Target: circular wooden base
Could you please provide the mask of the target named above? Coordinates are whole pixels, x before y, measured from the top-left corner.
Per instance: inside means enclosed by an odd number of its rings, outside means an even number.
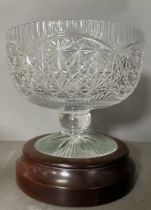
[[[98,205],[112,201],[117,199],[123,196],[129,192],[133,185],[134,181],[134,165],[133,161],[129,158],[128,154],[129,152],[127,147],[124,143],[120,141],[115,139],[118,145],[118,150],[111,154],[106,156],[94,158],[86,159],[78,159],[60,158],[43,154],[39,152],[34,148],[34,143],[42,136],[34,138],[26,143],[23,149],[23,153],[22,157],[18,159],[16,166],[16,172],[17,182],[20,188],[27,194],[32,197],[41,201],[56,205],[73,207],[92,206]]]

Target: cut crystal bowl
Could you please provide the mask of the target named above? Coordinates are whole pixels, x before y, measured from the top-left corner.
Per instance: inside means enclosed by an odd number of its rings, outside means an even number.
[[[122,23],[111,22],[99,20],[50,20],[19,25],[8,30],[7,33],[7,43],[8,61],[11,74],[16,86],[21,93],[26,96],[29,101],[44,106],[60,110],[60,122],[63,128],[61,132],[52,134],[42,138],[35,143],[35,148],[41,152],[50,155],[69,158],[89,158],[107,155],[117,150],[117,144],[112,138],[102,135],[86,132],[91,120],[90,110],[100,108],[108,107],[121,102],[129,96],[135,89],[140,79],[142,68],[144,38],[142,32],[133,26]]]

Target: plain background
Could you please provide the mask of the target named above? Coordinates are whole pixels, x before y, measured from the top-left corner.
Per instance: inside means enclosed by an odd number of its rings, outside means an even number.
[[[111,134],[126,141],[151,141],[151,60],[151,0],[0,0],[0,141],[15,140],[26,140],[37,135],[46,133],[59,131],[60,127],[58,120],[58,111],[40,107],[30,103],[16,91],[10,78],[7,63],[5,45],[5,33],[8,28],[18,24],[33,21],[47,19],[57,19],[61,18],[66,19],[102,19],[124,21],[139,25],[145,35],[145,55],[142,78],[135,92],[125,101],[120,104],[108,109],[92,111],[92,122],[91,129]]]

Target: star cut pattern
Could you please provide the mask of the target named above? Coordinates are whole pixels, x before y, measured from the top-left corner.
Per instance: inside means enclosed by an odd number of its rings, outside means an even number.
[[[17,87],[27,96],[31,98],[33,97],[39,100],[49,102],[51,107],[51,101],[57,101],[62,100],[66,103],[71,100],[75,104],[81,101],[86,102],[87,106],[94,106],[98,104],[100,107],[113,105],[123,100],[131,94],[135,88],[139,80],[141,72],[142,52],[140,44],[138,43],[129,44],[123,47],[117,47],[116,49],[104,41],[100,40],[96,40],[91,37],[74,35],[67,35],[64,33],[59,34],[56,29],[56,32],[44,38],[34,40],[31,45],[26,47],[20,45],[15,41],[10,41],[7,46],[8,50],[8,59],[11,69],[11,73]]]

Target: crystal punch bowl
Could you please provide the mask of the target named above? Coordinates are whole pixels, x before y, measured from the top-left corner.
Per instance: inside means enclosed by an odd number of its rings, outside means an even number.
[[[133,92],[139,81],[141,75],[143,54],[143,33],[135,27],[121,23],[109,22],[98,20],[50,20],[19,25],[7,31],[7,43],[8,61],[11,74],[15,84],[22,94],[26,96],[29,101],[44,106],[60,110],[60,122],[63,128],[61,132],[52,134],[42,138],[35,143],[35,148],[39,151],[46,154],[60,157],[73,158],[89,158],[107,155],[115,151],[118,147],[115,141],[111,138],[103,135],[93,134],[86,132],[91,120],[90,110],[98,108],[104,108],[118,103],[124,100]]]

